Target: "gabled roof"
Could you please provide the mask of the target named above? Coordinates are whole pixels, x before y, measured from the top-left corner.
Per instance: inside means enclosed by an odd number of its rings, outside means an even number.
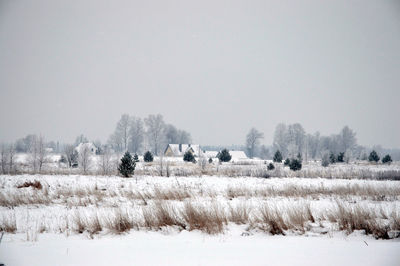
[[[85,147],[89,148],[89,149],[91,153],[95,153],[97,150],[96,146],[92,143],[90,142],[86,142],[88,143],[80,143],[75,149],[79,154]]]
[[[187,151],[191,149],[192,149],[193,153],[195,156],[199,156],[199,151],[201,155],[203,153],[201,150],[199,145],[198,144],[169,144],[168,145],[165,151],[170,147],[175,157],[176,156],[183,156],[185,153]],[[181,150],[179,149],[180,145],[181,145]]]
[[[244,151],[229,151],[229,152],[232,157],[232,159],[248,159],[248,158],[245,153]]]
[[[208,158],[215,158],[217,156],[218,152],[219,151],[205,151],[204,154],[205,157]]]

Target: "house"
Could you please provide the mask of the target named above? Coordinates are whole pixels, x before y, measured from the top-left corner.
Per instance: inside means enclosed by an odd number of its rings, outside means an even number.
[[[97,147],[92,143],[90,142],[86,142],[88,143],[80,143],[75,149],[79,154],[83,149],[88,148],[91,154],[94,155],[95,155],[97,151]]]
[[[248,158],[245,153],[244,151],[232,150],[234,151],[229,151],[230,155],[232,156],[232,160],[235,160],[248,159]]]
[[[217,151],[204,151],[204,157],[208,158],[212,158],[212,159],[217,157],[217,156],[219,152]]]
[[[199,156],[203,156],[203,152],[198,144],[168,144],[164,152],[164,156],[173,157],[183,156],[187,151],[191,152],[194,156],[198,157]]]
[[[232,158],[231,160],[235,160],[248,159],[244,151],[232,150],[228,152],[230,154]],[[214,151],[204,151],[204,157],[209,158],[217,158],[219,153],[220,152]]]

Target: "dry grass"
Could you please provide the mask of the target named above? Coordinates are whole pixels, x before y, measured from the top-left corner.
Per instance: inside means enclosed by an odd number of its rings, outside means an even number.
[[[176,200],[181,201],[187,198],[191,198],[191,195],[186,188],[180,188],[174,187],[163,189],[159,187],[155,187],[154,190],[153,199],[158,200]]]
[[[344,230],[351,234],[355,230],[363,230],[367,235],[372,234],[375,238],[380,239],[390,239],[389,232],[391,229],[389,224],[385,224],[378,221],[378,217],[377,213],[373,210],[363,207],[359,205],[351,206],[346,206],[341,202],[337,202],[337,219],[340,230]]]
[[[249,230],[258,229],[273,235],[286,235],[290,233],[303,234],[322,224],[329,224],[328,228],[352,233],[356,230],[360,230],[379,239],[387,239],[400,237],[400,217],[397,210],[386,212],[379,208],[372,208],[365,205],[344,203],[339,201],[331,209],[327,208],[315,213],[311,208],[309,202],[292,203],[280,206],[266,202],[254,207],[243,202],[224,205],[214,202],[200,204],[187,201],[183,204],[178,202],[164,201],[155,201],[146,206],[129,210],[119,208],[105,209],[100,214],[97,210],[88,214],[84,208],[73,211],[70,215],[60,216],[57,224],[52,226],[42,223],[38,226],[38,219],[34,225],[17,228],[15,212],[9,212],[8,215],[3,215],[0,221],[0,231],[14,233],[18,230],[33,236],[37,233],[48,232],[72,232],[80,234],[86,233],[91,237],[102,232],[109,232],[115,234],[125,233],[133,229],[138,230],[145,229],[158,231],[168,227],[172,227],[178,230],[198,230],[208,234],[218,234],[224,232],[229,221],[238,224],[250,224]],[[32,228],[36,228],[34,233]]]
[[[114,215],[111,215],[111,217],[106,217],[105,220],[104,227],[110,231],[116,234],[119,234],[127,232],[135,227],[139,228],[138,224],[133,222],[132,218],[130,216],[126,210],[119,209],[115,209],[117,210],[114,210]]]
[[[98,184],[79,186],[60,183],[52,183],[48,184],[44,181],[33,180],[29,181],[24,180],[17,190],[15,185],[10,189],[4,189],[0,190],[0,206],[9,207],[13,207],[32,204],[40,205],[57,204],[64,204],[70,207],[78,206],[103,205],[108,202],[112,206],[112,202],[141,201],[146,205],[151,201],[161,200],[180,201],[203,197],[214,198],[221,194],[220,190],[200,184],[196,185],[180,185],[179,177],[170,180],[175,184],[175,180],[178,185],[163,187],[149,183],[145,190],[139,190],[134,183],[128,182],[121,182],[120,186],[105,187],[99,188]],[[260,185],[258,186],[242,184],[238,185],[231,185],[228,183],[223,196],[229,199],[244,197],[249,198],[259,197],[264,198],[271,198],[276,197],[313,199],[328,198],[347,200],[352,199],[355,195],[358,200],[391,201],[400,200],[400,186],[397,185],[373,182],[375,184],[361,183],[352,183],[332,185],[327,185],[321,182],[321,185],[289,184],[279,187],[274,186],[271,182],[265,182],[260,180],[256,182]],[[34,189],[25,189],[33,186]]]
[[[254,197],[263,197],[268,198],[275,197],[298,198],[310,198],[317,199],[321,197],[327,197],[342,198],[346,199],[352,196],[357,196],[366,199],[370,199],[378,201],[389,201],[398,200],[400,197],[400,187],[396,186],[381,186],[375,187],[371,185],[362,185],[356,184],[338,185],[330,187],[327,187],[323,185],[317,186],[305,186],[290,184],[280,188],[276,188],[268,186],[257,188],[256,189],[244,186],[239,187],[237,186],[229,186],[226,190],[226,197],[230,199],[234,198],[243,197],[249,198]]]
[[[22,184],[18,185],[17,184],[17,188],[23,188],[32,187],[36,189],[41,190],[42,188],[42,184],[37,180],[33,181],[34,182],[30,181],[27,181]]]
[[[245,224],[249,222],[249,218],[251,210],[251,207],[247,204],[243,202],[239,204],[237,204],[234,208],[233,206],[229,204],[229,207],[228,220],[236,224]]]
[[[215,234],[223,232],[224,227],[227,223],[227,219],[225,213],[217,203],[214,203],[211,208],[207,208],[202,206],[195,206],[190,202],[186,202],[182,211],[181,214],[183,218],[188,226],[189,231],[195,230],[199,230],[205,232],[209,234]]]
[[[154,206],[142,208],[143,215],[144,221],[144,227],[154,230],[159,230],[163,227],[170,226],[176,226],[181,229],[186,229],[186,225],[183,222],[181,217],[179,217],[178,213],[174,207],[170,204],[165,202],[157,201]]]
[[[16,220],[15,213],[10,214],[12,215],[5,217],[7,216],[3,215],[0,224],[0,232],[15,233],[17,230]]]
[[[313,215],[309,204],[305,204],[307,205],[301,205],[296,208],[292,208],[287,210],[288,222],[290,226],[289,227],[295,230],[302,231],[300,232],[305,233],[306,229],[306,223],[310,222],[315,224],[315,220],[314,215]]]
[[[285,230],[288,230],[288,227],[281,214],[281,213],[278,208],[274,207],[272,207],[267,203],[266,203],[259,208],[259,214],[256,218],[255,221],[256,223],[253,222],[253,227],[257,227],[260,229],[273,235],[286,235]]]
[[[31,192],[27,191],[21,191],[13,192],[7,191],[3,191],[1,192],[0,193],[0,206],[7,207],[11,207],[11,208],[22,205],[47,205],[51,203],[53,201],[49,197],[42,193]]]

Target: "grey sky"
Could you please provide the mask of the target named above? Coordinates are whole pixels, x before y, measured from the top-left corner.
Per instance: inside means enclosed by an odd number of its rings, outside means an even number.
[[[356,131],[359,143],[366,145],[381,144],[386,147],[400,147],[400,1],[231,1],[12,1],[0,0],[0,140],[10,141],[30,133],[43,133],[47,139],[72,141],[77,134],[83,133],[92,139],[107,140],[122,112],[142,117],[152,113],[162,113],[166,121],[191,132],[195,142],[202,144],[243,144],[247,132],[253,126],[265,133],[265,144],[271,144],[274,128],[280,122],[291,123],[300,122],[309,133],[318,130],[323,134],[337,133],[346,124]]]

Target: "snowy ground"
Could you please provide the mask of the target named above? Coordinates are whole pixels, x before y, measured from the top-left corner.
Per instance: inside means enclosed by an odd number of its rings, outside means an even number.
[[[11,265],[232,265],[399,265],[400,201],[400,182],[355,179],[291,178],[217,177],[213,176],[193,177],[174,177],[138,176],[131,178],[96,176],[21,175],[17,176],[0,176],[0,229],[6,232],[0,245],[0,263]]]
[[[296,177],[317,178],[368,179],[395,180],[400,180],[400,162],[394,162],[390,164],[372,163],[365,161],[353,161],[349,163],[338,163],[332,164],[327,167],[322,167],[320,161],[303,161],[303,168],[299,171],[292,171],[281,163],[274,163],[270,160],[252,159],[237,159],[233,158],[230,162],[224,163],[219,163],[215,157],[212,163],[208,163],[207,157],[202,159],[197,158],[197,163],[184,162],[182,157],[155,157],[153,162],[147,163],[143,162],[142,156],[139,156],[140,162],[137,163],[135,173],[139,175],[190,176],[219,176],[240,177],[244,176],[259,177]],[[64,163],[60,162],[61,154],[50,154],[42,168],[41,173],[61,175],[82,174],[83,170],[79,168],[70,168]],[[33,169],[27,154],[16,154],[14,169],[18,174],[27,173],[33,173]],[[100,175],[104,174],[101,164],[102,158],[99,154],[91,156],[87,174],[96,175]],[[109,165],[108,174],[118,175],[117,168],[122,154],[115,154],[110,158]],[[272,162],[276,168],[271,171],[267,170],[267,165]]]
[[[241,236],[242,229],[234,228],[230,234],[211,236],[196,232],[183,231],[177,234],[165,235],[158,232],[132,232],[123,236],[107,236],[89,240],[78,235],[66,237],[62,235],[46,234],[40,236],[37,242],[26,242],[23,235],[7,235],[0,246],[0,260],[8,266],[19,265],[178,265],[328,265],[336,266],[341,265],[399,265],[400,259],[400,242],[376,240],[370,237],[360,236],[347,236],[340,234],[333,236],[306,237],[302,236],[270,236],[262,234],[257,234],[249,236]]]

